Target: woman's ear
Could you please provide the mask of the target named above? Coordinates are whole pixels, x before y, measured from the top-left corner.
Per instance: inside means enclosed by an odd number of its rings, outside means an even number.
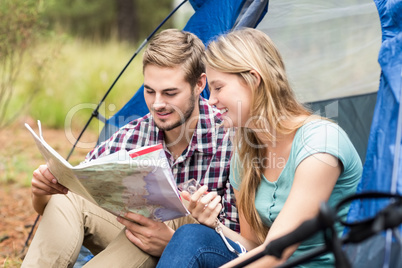
[[[261,77],[259,73],[255,70],[251,70],[250,73],[252,75],[256,78],[256,82],[257,82],[256,86],[260,86],[259,85],[261,81]]]
[[[196,87],[196,91],[198,94],[202,94],[201,93],[204,89],[206,85],[206,74],[204,73],[203,72],[197,82]]]

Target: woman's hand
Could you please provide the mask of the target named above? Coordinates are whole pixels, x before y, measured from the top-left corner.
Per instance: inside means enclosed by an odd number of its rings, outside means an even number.
[[[209,227],[214,228],[216,224],[216,220],[222,209],[221,201],[221,197],[215,192],[207,192],[208,188],[204,185],[199,189],[191,196],[189,192],[185,191],[182,192],[182,196],[185,200],[189,201],[187,208],[195,219],[199,222]]]

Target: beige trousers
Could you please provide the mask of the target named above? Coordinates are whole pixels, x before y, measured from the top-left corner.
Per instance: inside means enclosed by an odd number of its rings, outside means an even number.
[[[84,266],[85,268],[96,267],[155,267],[159,258],[151,256],[140,249],[133,244],[125,237],[124,226],[117,222],[116,217],[88,201],[73,193],[65,195],[53,195],[47,205],[38,228],[21,267],[72,267],[78,257],[82,244],[88,248],[95,256]],[[190,216],[185,217],[166,222],[168,226],[175,230],[184,224],[197,222]]]

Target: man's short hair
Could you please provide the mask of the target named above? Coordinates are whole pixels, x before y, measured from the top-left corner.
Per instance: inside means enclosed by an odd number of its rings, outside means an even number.
[[[170,68],[179,66],[185,71],[185,80],[191,85],[192,89],[196,84],[202,73],[205,73],[205,68],[202,58],[205,51],[205,47],[201,40],[195,35],[189,32],[182,31],[175,29],[167,29],[156,35],[150,42],[143,56],[143,70],[145,70],[146,66],[150,64],[162,67]]]

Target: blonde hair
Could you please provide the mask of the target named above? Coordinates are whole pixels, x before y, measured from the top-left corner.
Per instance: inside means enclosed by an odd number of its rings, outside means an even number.
[[[143,71],[145,67],[150,64],[162,67],[172,68],[173,67],[179,66],[185,71],[185,80],[193,87],[195,86],[202,73],[205,73],[205,68],[202,58],[205,51],[205,47],[201,40],[195,35],[189,32],[182,31],[175,29],[168,29],[159,33],[151,40],[144,53],[143,58]]]
[[[302,104],[297,101],[288,81],[283,60],[277,49],[269,37],[261,31],[249,28],[245,28],[224,35],[209,44],[204,59],[207,66],[221,72],[235,74],[239,76],[251,90],[250,119],[253,125],[265,133],[265,139],[275,143],[277,134],[287,134],[291,133],[301,126],[302,122],[290,126],[287,122],[301,115],[312,115]],[[264,226],[255,207],[255,194],[260,183],[263,172],[263,165],[252,159],[265,159],[266,147],[253,130],[246,128],[239,128],[235,138],[236,146],[242,168],[240,174],[241,181],[237,205],[239,210],[256,233],[261,243],[265,240],[269,227]],[[260,81],[251,72],[256,71],[260,77]]]

